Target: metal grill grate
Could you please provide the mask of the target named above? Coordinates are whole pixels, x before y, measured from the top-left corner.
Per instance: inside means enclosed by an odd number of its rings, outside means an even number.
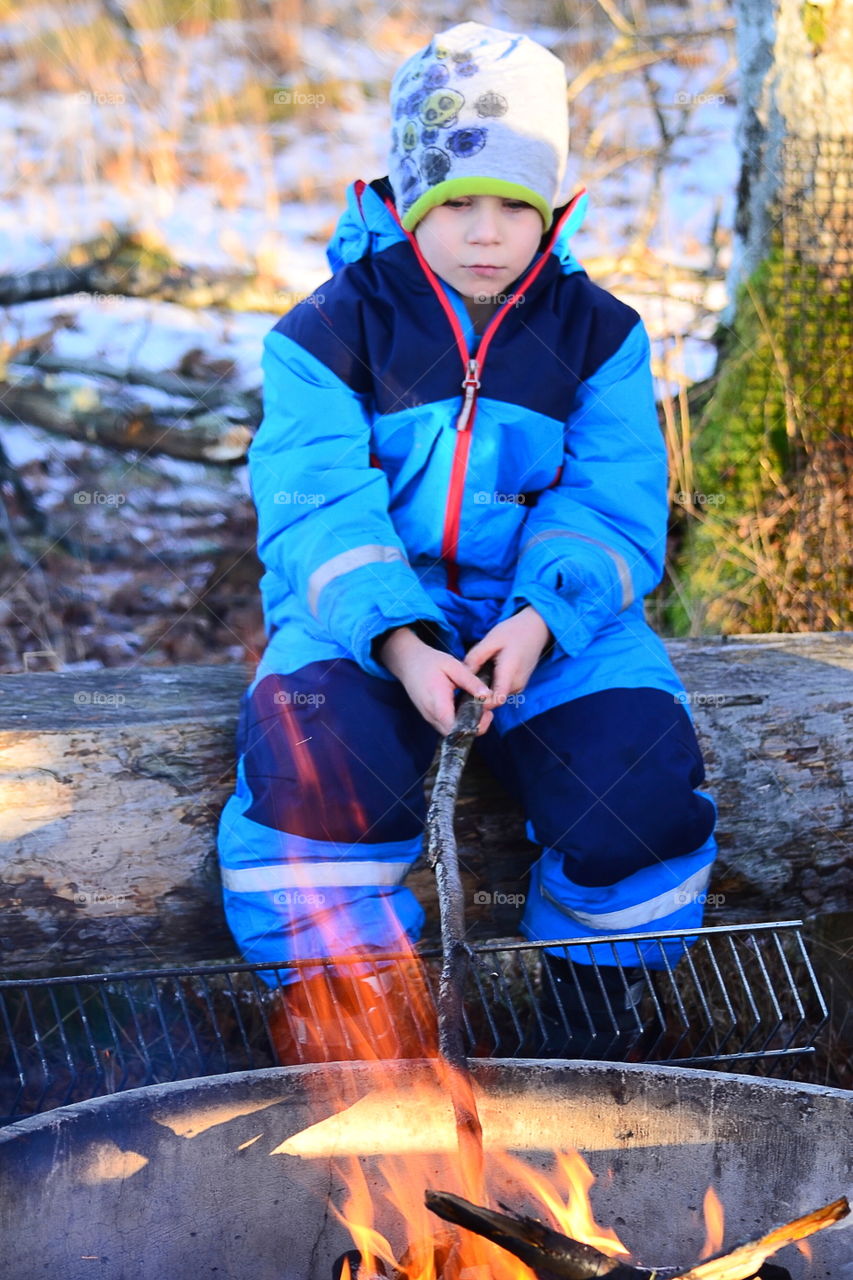
[[[0,982],[0,1123],[8,1122],[72,1102],[154,1083],[280,1065],[281,1023],[289,1017],[280,986],[298,966],[220,965]],[[643,942],[642,995],[634,1007],[637,1037],[628,1055],[634,1061],[756,1070],[768,1075],[786,1061],[813,1052],[814,1038],[827,1019],[827,1009],[800,933],[800,921],[629,935],[632,941]],[[514,941],[498,941],[472,947],[465,993],[465,1030],[470,1057],[541,1057],[544,1040],[543,1010],[548,979],[542,965],[544,946]],[[368,959],[334,958],[311,962],[311,973],[329,974],[357,963],[365,971],[411,977],[411,957],[376,953]],[[620,1040],[612,1008],[606,1001],[596,1017],[584,1004],[577,1015],[597,1057],[607,1058]],[[440,967],[440,952],[423,952],[425,982],[434,996]],[[561,944],[565,957],[582,961],[592,957],[591,940]],[[330,1029],[332,1038],[346,1039],[343,1026]]]

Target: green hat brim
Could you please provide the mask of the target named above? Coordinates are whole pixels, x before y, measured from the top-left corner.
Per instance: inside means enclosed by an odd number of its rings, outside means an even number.
[[[414,203],[401,219],[404,229],[411,232],[429,211],[449,200],[467,195],[494,195],[523,201],[535,208],[543,219],[544,231],[549,230],[553,219],[553,210],[547,200],[540,194],[525,186],[497,178],[481,177],[455,177],[432,186]]]

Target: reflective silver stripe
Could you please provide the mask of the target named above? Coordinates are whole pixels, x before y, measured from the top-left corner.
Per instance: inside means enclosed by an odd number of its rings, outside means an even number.
[[[412,865],[408,862],[358,861],[341,860],[340,862],[274,864],[241,869],[222,868],[222,882],[225,887],[236,892],[267,892],[290,888],[305,889],[389,885],[400,884]]]
[[[392,546],[377,544],[365,544],[342,553],[321,564],[310,576],[308,583],[308,603],[313,616],[317,616],[317,602],[324,587],[335,578],[370,563],[388,563],[399,560],[408,563],[401,550]]]
[[[706,889],[710,876],[710,865],[700,869],[679,885],[649,900],[621,910],[596,914],[578,910],[558,901],[544,886],[540,886],[542,896],[563,913],[579,924],[597,931],[619,931],[644,925],[671,914],[679,908],[686,905]]]
[[[622,589],[621,611],[625,609],[634,601],[633,583],[628,563],[620,553],[603,542],[590,536],[563,530],[547,530],[534,534],[522,548],[521,555],[532,545],[538,542],[557,537],[572,538],[587,542],[600,548],[606,552],[614,562]]]

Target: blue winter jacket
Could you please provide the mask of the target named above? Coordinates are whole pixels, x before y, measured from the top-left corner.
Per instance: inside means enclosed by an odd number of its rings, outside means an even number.
[[[263,344],[265,416],[249,453],[251,485],[259,522],[258,549],[266,569],[261,588],[270,642],[255,680],[270,671],[291,672],[311,661],[348,656],[377,677],[392,678],[371,652],[372,640],[393,626],[420,621],[430,625],[435,641],[460,655],[493,625],[529,602],[542,615],[556,641],[533,675],[523,709],[504,707],[502,730],[554,702],[553,680],[571,658],[577,696],[611,684],[682,689],[660,642],[644,623],[642,599],[661,579],[667,518],[665,447],[655,408],[647,333],[636,311],[593,283],[570,252],[569,238],[584,213],[584,192],[557,212],[539,252],[477,341],[460,294],[433,274],[398,219],[387,179],[354,183],[327,253],[334,275],[276,323]]]

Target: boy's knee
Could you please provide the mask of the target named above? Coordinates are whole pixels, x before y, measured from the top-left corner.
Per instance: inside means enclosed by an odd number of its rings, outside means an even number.
[[[521,773],[527,815],[538,843],[563,853],[565,875],[576,884],[598,886],[612,884],[645,867],[692,853],[703,845],[713,830],[716,812],[710,799],[695,790],[705,778],[701,752],[685,708],[669,693],[652,689],[611,689],[565,703],[539,715],[512,732],[514,757]]]
[[[353,662],[316,662],[291,674],[265,676],[243,703],[238,745],[244,778],[252,798],[245,816],[262,825],[314,840],[378,842],[408,838],[420,833],[425,815],[423,779],[434,753],[436,732],[416,713],[400,684],[371,677]]]

